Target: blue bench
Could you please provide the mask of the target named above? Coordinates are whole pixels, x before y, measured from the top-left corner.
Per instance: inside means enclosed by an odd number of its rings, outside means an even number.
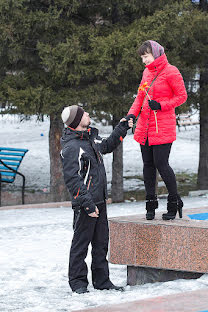
[[[18,172],[18,169],[24,157],[28,150],[28,149],[11,148],[7,147],[0,147],[0,207],[1,205],[1,183],[4,182],[9,183],[13,183],[17,174],[21,176],[22,176],[23,180],[22,189],[22,204],[24,204],[24,199],[25,181],[25,177],[22,173]]]

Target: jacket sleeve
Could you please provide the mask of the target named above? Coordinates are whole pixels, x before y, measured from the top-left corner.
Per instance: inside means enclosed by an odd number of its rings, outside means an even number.
[[[99,147],[101,153],[104,154],[110,153],[122,142],[124,137],[126,136],[128,128],[128,123],[126,122],[120,122],[114,129],[110,136],[106,139],[103,139]]]
[[[143,91],[138,91],[137,95],[127,115],[133,114],[137,119],[137,117],[141,109],[145,95],[145,92]],[[145,71],[144,70],[143,76],[141,82],[139,86],[140,87],[145,81],[144,75]]]
[[[175,66],[171,66],[171,68],[167,73],[167,81],[172,90],[173,94],[173,97],[168,100],[160,100],[161,110],[162,111],[167,111],[177,107],[178,106],[182,105],[187,99],[187,94],[182,76],[179,71]]]
[[[65,148],[67,149],[62,150],[61,156],[63,168],[64,178],[65,183],[69,191],[73,197],[78,202],[80,206],[84,208],[87,214],[89,214],[93,212],[95,212],[95,205],[92,199],[92,197],[90,193],[87,189],[87,187],[84,183],[84,179],[81,174],[81,171],[83,167],[83,161],[81,155],[82,150],[73,150],[69,147]]]

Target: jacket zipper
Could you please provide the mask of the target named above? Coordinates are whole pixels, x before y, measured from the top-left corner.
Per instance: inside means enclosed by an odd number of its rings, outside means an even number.
[[[91,175],[88,183],[87,189],[88,191],[91,183],[92,177]]]
[[[100,156],[98,151],[97,153],[98,159],[101,164],[101,161]]]
[[[155,118],[156,128],[156,133],[158,133],[158,129],[157,116],[157,111],[154,111]]]
[[[84,179],[84,184],[86,185],[88,178],[90,170],[90,159],[89,162],[87,172]]]
[[[74,199],[76,199],[78,197],[80,190],[80,188],[79,188],[77,193],[75,197],[74,195]]]

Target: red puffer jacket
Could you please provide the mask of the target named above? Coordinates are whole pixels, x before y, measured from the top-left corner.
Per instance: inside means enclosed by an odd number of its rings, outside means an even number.
[[[149,145],[158,145],[168,143],[172,143],[176,138],[176,121],[175,108],[185,102],[187,98],[187,95],[183,79],[178,69],[168,63],[166,55],[164,54],[148,65],[144,71],[140,87],[146,82],[149,87],[154,78],[158,75],[157,79],[155,80],[148,93],[151,99],[161,103],[161,110],[155,111],[155,113],[150,108],[148,104],[148,97],[145,98],[145,91],[138,91],[138,94],[128,113],[129,114],[133,114],[136,118],[140,112],[140,115],[135,130],[134,139],[141,144],[144,145],[148,137]]]

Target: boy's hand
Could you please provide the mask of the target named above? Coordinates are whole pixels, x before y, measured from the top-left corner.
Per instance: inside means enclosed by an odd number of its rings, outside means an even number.
[[[99,216],[99,211],[97,207],[95,208],[95,212],[88,214],[88,216],[98,218]]]
[[[135,123],[136,119],[135,115],[131,114],[128,115],[124,117],[128,122],[130,118],[131,119],[132,118],[133,119],[133,123]]]

